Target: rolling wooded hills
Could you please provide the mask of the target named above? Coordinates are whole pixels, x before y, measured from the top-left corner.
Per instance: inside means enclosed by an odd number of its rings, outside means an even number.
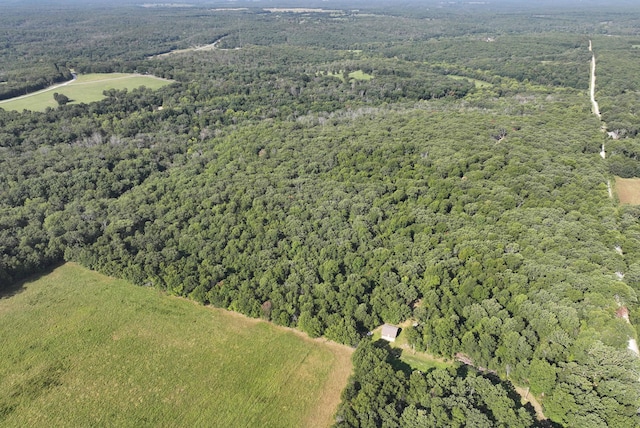
[[[452,6],[435,10],[388,9],[339,13],[271,13],[255,8],[239,11],[145,9],[53,10],[50,22],[16,7],[0,18],[1,33],[11,35],[0,49],[6,86],[28,68],[44,76],[52,63],[80,72],[139,72],[177,81],[161,89],[109,90],[101,102],[63,106],[40,113],[0,111],[0,283],[6,285],[67,259],[104,273],[287,326],[354,346],[362,344],[358,354],[382,367],[392,359],[361,337],[383,322],[415,321],[408,332],[414,348],[447,357],[462,353],[475,364],[497,373],[491,381],[471,379],[461,372],[422,374],[380,369],[380,383],[359,377],[371,371],[357,369],[337,422],[348,425],[419,424],[533,424],[533,418],[486,382],[508,389],[510,382],[526,387],[540,399],[547,419],[565,426],[637,426],[640,389],[637,358],[626,346],[636,336],[637,290],[640,285],[640,209],[620,204],[607,190],[615,175],[638,176],[634,109],[609,108],[638,94],[634,79],[624,77],[625,91],[616,91],[618,81],[637,65],[634,54],[613,60],[606,53],[616,49],[634,53],[637,11],[565,10],[542,14],[510,8],[501,13]],[[611,140],[600,128],[604,125],[591,113],[589,98],[589,39],[598,58],[598,91],[604,123],[625,138]],[[486,386],[487,398],[462,400],[464,383]],[[215,48],[152,57],[160,53],[210,44],[225,35]],[[440,384],[436,395],[449,403],[442,406],[423,395]],[[615,314],[623,306],[629,309],[631,324]],[[599,156],[604,141],[610,157]]]

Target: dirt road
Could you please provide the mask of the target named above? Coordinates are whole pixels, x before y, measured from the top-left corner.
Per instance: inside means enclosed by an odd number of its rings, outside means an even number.
[[[54,85],[38,91],[20,96],[0,101],[0,104],[11,101],[22,99],[38,94],[54,90],[67,85],[73,82],[77,79],[77,74],[72,72],[72,79],[63,83]]]

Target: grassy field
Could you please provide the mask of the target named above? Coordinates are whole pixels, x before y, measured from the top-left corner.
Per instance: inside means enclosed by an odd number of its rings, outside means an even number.
[[[624,178],[616,177],[615,184],[615,189],[619,200],[621,204],[640,205],[640,178]]]
[[[0,101],[0,109],[20,111],[24,110],[43,111],[48,107],[57,108],[57,103],[52,95],[57,92],[65,95],[74,103],[87,103],[104,99],[103,91],[109,89],[133,89],[143,86],[153,89],[157,89],[170,83],[170,81],[152,76],[120,73],[100,74],[79,75],[76,80],[64,86],[48,88],[29,95],[8,100]]]
[[[467,80],[473,83],[474,83],[475,87],[478,88],[484,88],[494,86],[490,83],[482,80],[461,76],[448,74],[447,77],[457,80]]]
[[[191,426],[262,427],[329,426],[351,370],[351,348],[307,338],[300,333],[224,311],[197,305],[187,300],[167,296],[153,289],[142,288],[89,271],[74,264],[67,264],[38,279],[24,283],[18,293],[0,299],[0,425],[13,427],[36,426]]]
[[[372,75],[368,74],[361,70],[356,70],[348,74],[349,80],[360,80],[367,81],[373,79]],[[342,70],[336,73],[332,72],[328,72],[327,75],[338,78],[344,82],[345,80]]]
[[[350,79],[367,81],[372,79],[373,77],[372,75],[368,74],[361,70],[357,70],[350,73],[349,74]]]

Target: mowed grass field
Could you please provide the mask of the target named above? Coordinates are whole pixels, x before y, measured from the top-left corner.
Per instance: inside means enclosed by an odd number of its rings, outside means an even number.
[[[615,184],[615,189],[618,196],[619,201],[621,204],[640,205],[640,178],[624,178],[616,177]]]
[[[68,263],[35,280],[25,282],[16,294],[0,299],[0,426],[19,427],[85,426],[141,427],[145,426],[294,427],[329,426],[351,371],[351,348],[311,339],[295,331],[225,311],[197,305],[188,300],[167,296],[154,289],[138,287]]]
[[[24,110],[43,111],[48,107],[54,108],[58,105],[52,95],[57,92],[65,95],[72,101],[69,103],[88,103],[104,99],[103,91],[110,89],[133,89],[143,86],[153,89],[157,89],[172,82],[152,76],[145,75],[118,73],[97,73],[95,74],[79,75],[76,80],[64,86],[48,88],[29,95],[8,100],[0,101],[0,109],[20,111]]]
[[[366,73],[362,70],[357,70],[349,73],[348,76],[350,80],[361,80],[368,81],[374,78],[374,76]],[[328,72],[326,75],[338,78],[344,82],[345,80],[342,70],[336,73],[332,72]]]
[[[485,88],[493,86],[491,83],[482,80],[466,77],[464,76],[454,75],[449,74],[446,76],[455,80],[467,80],[473,83],[474,83],[475,87],[478,88]]]

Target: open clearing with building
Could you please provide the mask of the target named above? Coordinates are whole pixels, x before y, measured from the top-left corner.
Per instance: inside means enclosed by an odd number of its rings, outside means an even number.
[[[29,95],[7,100],[0,101],[0,109],[20,111],[24,110],[43,111],[48,107],[55,108],[57,104],[53,97],[54,93],[64,94],[71,100],[69,104],[78,103],[88,103],[104,99],[103,91],[111,89],[121,90],[126,89],[131,90],[143,86],[152,89],[157,89],[170,83],[172,81],[148,75],[117,73],[95,73],[93,74],[79,75],[77,79],[63,86],[57,85]]]
[[[403,363],[408,365],[412,369],[427,372],[434,368],[446,368],[451,366],[452,362],[442,358],[437,357],[425,352],[417,352],[409,345],[406,332],[406,328],[410,326],[413,321],[409,321],[402,324],[397,337],[394,342],[389,342],[389,346],[396,349],[399,354],[398,359]],[[382,339],[382,331],[383,325],[372,331],[372,340],[376,341]]]
[[[616,177],[615,186],[617,195],[619,200],[621,204],[640,205],[640,178],[624,178]]]
[[[221,310],[199,306],[187,300],[168,296],[156,290],[134,286],[124,281],[110,278],[69,263],[44,276],[21,284],[18,290],[0,300],[0,361],[0,426],[257,426],[264,427],[329,426],[332,418],[351,370],[351,348],[308,338],[297,332]]]

